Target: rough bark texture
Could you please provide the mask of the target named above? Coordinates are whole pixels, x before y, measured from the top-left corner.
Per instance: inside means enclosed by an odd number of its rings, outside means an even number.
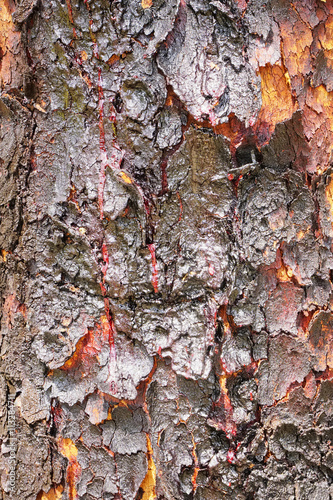
[[[0,71],[2,92],[0,102],[0,213],[1,371],[0,376],[1,500],[187,499],[204,500],[333,500],[333,297],[332,293],[333,183],[331,152],[333,141],[333,0],[65,0],[0,0]],[[16,429],[15,488],[10,488],[9,401],[14,401]]]

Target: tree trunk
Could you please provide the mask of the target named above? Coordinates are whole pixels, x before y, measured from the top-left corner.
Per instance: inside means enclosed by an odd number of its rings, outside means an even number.
[[[0,153],[1,345],[0,402],[2,499],[245,500],[333,500],[333,314],[332,275],[333,171],[330,164],[333,136],[333,0],[0,0],[1,149]]]

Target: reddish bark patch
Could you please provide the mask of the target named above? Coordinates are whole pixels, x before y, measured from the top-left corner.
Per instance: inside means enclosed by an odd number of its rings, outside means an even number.
[[[76,486],[81,474],[81,467],[77,459],[78,450],[74,443],[71,439],[59,437],[58,442],[58,447],[61,454],[68,459],[67,473],[66,482],[68,486],[68,494],[69,500],[75,500],[78,496]]]
[[[218,401],[214,402],[211,412],[208,419],[208,424],[218,430],[223,430],[228,438],[230,439],[235,436],[237,432],[237,428],[236,424],[233,419],[233,409],[228,392],[226,385],[226,376],[220,377],[220,382],[221,392]]]
[[[298,313],[300,311],[303,297],[303,289],[296,287],[293,283],[287,282],[281,282],[273,291],[270,296],[265,305],[267,328],[270,333],[277,333],[281,331],[284,331],[297,334],[296,322]]]
[[[16,297],[15,293],[11,295],[7,296],[4,303],[3,308],[3,312],[4,320],[6,325],[9,329],[13,328],[15,315],[20,312],[25,319],[26,315],[26,307],[24,304],[20,304]]]
[[[103,316],[101,318],[101,324],[96,324],[94,329],[88,329],[88,331],[78,342],[74,353],[71,358],[67,360],[65,364],[59,369],[70,372],[78,375],[80,378],[89,373],[91,368],[98,360],[98,356],[104,344],[109,343],[109,325],[107,318]]]
[[[158,293],[158,273],[156,257],[155,249],[155,245],[153,244],[148,244],[148,248],[150,252],[151,256],[152,266],[152,280],[151,280],[153,288],[155,293]]]

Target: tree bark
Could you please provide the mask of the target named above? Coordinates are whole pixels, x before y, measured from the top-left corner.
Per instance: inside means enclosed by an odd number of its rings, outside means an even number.
[[[187,499],[204,500],[333,500],[333,404],[333,298],[332,294],[333,180],[331,157],[333,138],[333,0],[47,0],[0,0],[0,137],[0,227],[1,363],[0,368],[1,500]]]

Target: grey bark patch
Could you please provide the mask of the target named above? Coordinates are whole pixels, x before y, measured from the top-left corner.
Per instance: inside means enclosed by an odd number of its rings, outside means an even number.
[[[289,332],[295,335],[297,334],[296,320],[297,315],[301,308],[303,297],[303,289],[296,287],[291,283],[280,283],[271,293],[271,294],[265,305],[265,312],[268,331],[272,334],[275,334],[281,331]]]
[[[302,382],[305,377],[310,371],[312,364],[311,354],[308,347],[303,342],[283,334],[271,339],[269,343],[268,360],[261,363],[259,370],[259,383],[258,387],[260,404],[271,405],[277,400],[282,399],[293,382]]]

